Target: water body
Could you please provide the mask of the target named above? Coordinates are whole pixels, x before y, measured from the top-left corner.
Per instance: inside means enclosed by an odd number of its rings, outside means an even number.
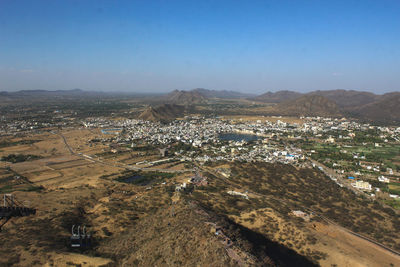
[[[262,138],[256,135],[250,134],[231,133],[223,133],[218,136],[218,138],[222,141],[245,141],[247,142],[251,141],[255,141],[260,139]]]
[[[124,178],[122,181],[126,183],[133,183],[138,182],[144,177],[140,175],[133,175],[135,176],[131,176],[127,178]]]
[[[113,129],[103,129],[100,131],[104,134],[117,134],[121,131],[123,130],[120,128],[115,128]]]

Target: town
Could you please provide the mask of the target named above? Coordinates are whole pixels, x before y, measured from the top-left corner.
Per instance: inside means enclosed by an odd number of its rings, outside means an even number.
[[[367,193],[371,197],[378,197],[389,203],[399,206],[394,200],[400,199],[399,166],[394,164],[385,155],[386,161],[376,160],[373,155],[362,152],[364,147],[369,145],[383,153],[391,155],[393,160],[399,153],[398,146],[400,139],[400,127],[383,127],[349,121],[345,119],[335,119],[316,117],[302,117],[303,123],[296,123],[284,122],[277,118],[272,122],[260,118],[252,122],[245,122],[241,120],[218,118],[187,117],[181,120],[177,120],[166,125],[138,120],[115,120],[91,119],[83,122],[84,127],[91,128],[101,128],[105,134],[101,141],[110,145],[117,154],[116,146],[122,148],[139,146],[144,143],[161,147],[167,149],[177,142],[192,146],[193,149],[176,151],[171,157],[184,161],[194,161],[202,164],[215,161],[278,162],[303,166],[307,164],[317,167],[326,172],[327,176],[336,181],[339,186],[347,185],[352,187],[358,191]],[[320,153],[330,153],[322,157]],[[222,138],[228,134],[228,140]],[[112,137],[108,137],[107,133],[111,133]]]

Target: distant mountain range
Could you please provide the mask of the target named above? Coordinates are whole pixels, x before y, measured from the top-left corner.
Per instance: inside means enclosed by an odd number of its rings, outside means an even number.
[[[301,93],[290,91],[279,91],[274,93],[268,92],[254,98],[250,98],[250,100],[267,103],[279,103],[271,110],[275,113],[281,113],[287,115],[294,115],[337,116],[345,116],[357,118],[362,120],[380,123],[400,124],[400,92],[387,93],[382,95],[378,95],[370,92],[337,89],[339,90],[315,91],[307,93]],[[315,98],[316,95],[320,98]]]
[[[188,91],[184,90],[175,90],[163,96],[160,100],[165,103],[185,105],[202,104],[207,103],[209,99],[219,98],[220,99],[238,99],[242,98],[244,99],[249,97],[253,97],[256,95],[241,93],[241,92],[222,90],[221,91],[215,90],[210,90],[202,88],[197,88]]]
[[[255,97],[248,99],[252,100],[269,103],[278,103],[298,98],[303,95],[302,94],[297,92],[284,90],[282,91],[274,92],[270,92],[270,91]]]
[[[299,97],[295,99],[285,101],[271,107],[272,111],[270,111],[276,115],[299,116],[325,116],[334,117],[341,116],[341,112],[336,102],[329,99],[325,97],[318,95],[305,95]]]
[[[189,91],[175,90],[166,94],[155,94],[150,97],[151,94],[147,94],[147,101],[158,106],[148,111],[142,116],[152,118],[159,118],[155,120],[165,120],[182,113],[175,105],[184,107],[187,112],[188,107],[200,104],[207,104],[213,99],[245,99],[261,103],[270,103],[274,105],[265,108],[265,114],[301,116],[330,116],[334,117],[343,116],[350,117],[372,122],[390,124],[400,124],[400,92],[395,92],[378,95],[370,92],[338,89],[339,90],[315,91],[307,93],[302,93],[291,91],[287,91],[267,92],[258,96],[232,91],[226,91],[210,90],[201,88],[197,88]],[[52,91],[42,90],[25,90],[14,92],[0,92],[0,101],[21,101],[18,99],[28,99],[37,101],[44,97],[65,99],[69,98],[74,99],[81,96],[106,96],[111,97],[115,95],[145,97],[146,94],[120,93],[84,91],[80,89],[74,89],[72,90],[56,90]],[[161,104],[169,104],[169,106],[160,106]]]
[[[248,94],[235,91],[221,90],[212,90],[201,88],[197,88],[190,91],[195,92],[196,92],[207,98],[214,98],[231,99],[246,98],[255,97],[255,94]]]
[[[381,96],[377,97],[375,101],[371,102],[361,105],[355,106],[346,110],[348,114],[352,117],[360,118],[364,120],[388,124],[400,124],[400,92],[395,92],[391,93],[388,93]]]
[[[368,104],[373,102],[379,99],[381,95],[372,94],[374,93],[369,92],[350,90],[345,90],[339,89],[341,90],[314,91],[307,94],[310,95],[319,95],[327,98],[331,100],[336,102],[339,107],[346,108],[354,108],[352,107]]]
[[[188,105],[198,104],[205,103],[207,102],[207,98],[198,92],[196,91],[185,91],[175,90],[163,96],[162,99],[167,103],[171,104]]]
[[[336,102],[340,107],[350,107],[356,105],[361,105],[371,103],[378,99],[380,96],[369,92],[350,90],[345,90],[340,89],[336,90],[328,90],[324,91],[320,90],[314,91],[307,93],[301,93],[287,90],[274,92],[268,92],[258,96],[250,99],[256,101],[268,103],[280,103],[289,100],[295,99],[305,95],[319,95],[327,98],[331,100]]]
[[[148,93],[126,92],[115,92],[107,91],[109,92],[95,91],[90,91],[79,89],[72,89],[70,90],[31,90],[9,91],[0,91],[0,100],[6,98],[12,99],[27,98],[39,98],[43,97],[48,98],[53,98],[62,97],[71,98],[85,96],[92,97],[90,96],[113,97],[117,96],[140,97],[155,97],[153,96],[159,97],[164,94],[156,93]]]
[[[73,89],[71,90],[22,90],[13,92],[3,91],[0,92],[0,96],[29,96],[38,95],[36,96],[43,95],[64,95],[79,94],[86,93],[88,92],[81,89]]]

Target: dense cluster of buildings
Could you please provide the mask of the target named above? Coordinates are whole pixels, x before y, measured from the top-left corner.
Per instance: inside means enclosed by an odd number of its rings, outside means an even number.
[[[301,150],[293,147],[287,147],[272,140],[273,135],[266,133],[268,129],[278,129],[283,132],[288,124],[278,122],[273,124],[268,122],[264,123],[244,123],[233,123],[229,120],[213,119],[208,119],[196,117],[191,117],[183,120],[178,120],[174,121],[169,124],[161,124],[152,122],[136,120],[113,120],[107,121],[103,119],[97,121],[93,120],[86,121],[82,124],[87,127],[108,127],[103,133],[114,133],[117,135],[108,137],[117,143],[135,144],[140,141],[149,144],[163,146],[178,142],[200,149],[204,152],[199,154],[187,153],[180,153],[179,155],[183,160],[192,161],[203,162],[224,160],[229,161],[259,161],[291,163],[295,163],[304,158]],[[229,137],[221,138],[221,134],[228,134]]]

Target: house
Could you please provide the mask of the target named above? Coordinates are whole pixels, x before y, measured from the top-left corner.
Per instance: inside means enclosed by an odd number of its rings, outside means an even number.
[[[186,185],[188,184],[184,183],[183,184],[176,186],[175,190],[178,191],[184,191],[186,189]]]
[[[189,183],[190,182],[198,186],[204,186],[208,185],[208,183],[207,178],[202,176],[198,174],[196,174],[196,175],[189,179]]]
[[[118,144],[114,143],[113,143],[111,144],[110,145],[110,151],[113,153],[118,153],[120,150],[120,148]]]
[[[329,136],[326,140],[327,143],[335,143],[335,139],[331,136]]]
[[[302,211],[298,210],[294,210],[293,212],[292,210],[292,214],[297,217],[304,219],[305,221],[309,221],[310,220],[310,216],[306,213]]]
[[[235,191],[228,191],[227,193],[231,195],[240,196],[246,199],[249,199],[248,195],[244,193],[242,193]]]
[[[161,157],[165,157],[168,156],[168,152],[167,148],[159,148],[159,152]]]
[[[378,181],[386,183],[389,183],[390,181],[390,179],[382,175],[383,176],[379,176],[378,179]]]
[[[358,181],[355,181],[357,182],[350,184],[354,187],[361,190],[371,190],[372,188],[371,184],[367,183],[369,182],[361,181],[362,180]]]

